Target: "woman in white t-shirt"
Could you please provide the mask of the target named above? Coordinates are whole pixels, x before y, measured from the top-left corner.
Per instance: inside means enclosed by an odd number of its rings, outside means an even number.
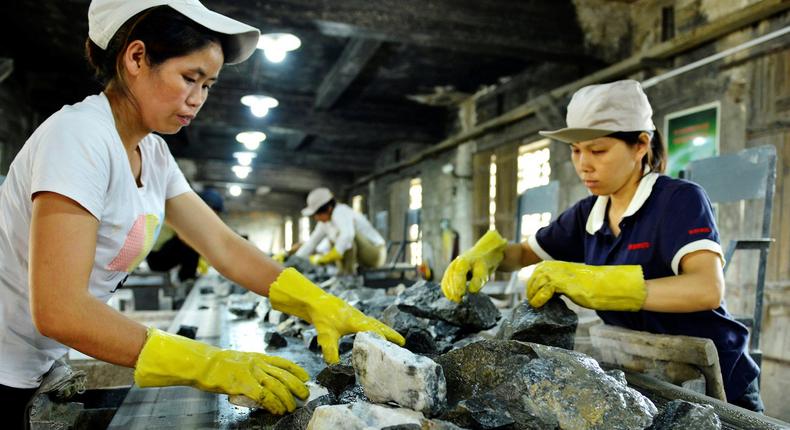
[[[270,299],[275,308],[314,323],[326,362],[338,362],[337,340],[341,335],[371,329],[402,345],[403,338],[387,326],[359,312],[341,300],[322,291],[293,269],[284,269],[224,225],[214,212],[190,189],[162,138],[152,133],[172,134],[189,124],[201,108],[224,63],[241,63],[253,53],[260,33],[255,28],[210,11],[195,0],[93,0],[89,9],[89,38],[86,44],[87,57],[106,86],[103,92],[53,114],[31,136],[13,162],[4,185],[0,189],[0,401],[20,425],[24,406],[54,361],[72,347],[100,360],[135,368],[135,380],[139,387],[185,385],[220,393],[245,395],[277,415],[295,409],[294,395],[305,399],[307,372],[288,360],[262,354],[225,350],[140,325],[104,304],[125,278],[148,253],[164,221],[224,275],[239,284]]]

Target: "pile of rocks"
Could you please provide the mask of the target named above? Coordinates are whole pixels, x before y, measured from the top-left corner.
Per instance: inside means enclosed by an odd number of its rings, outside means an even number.
[[[355,429],[383,428],[396,429],[645,429],[674,429],[693,424],[693,428],[720,429],[718,418],[711,409],[685,402],[672,406],[660,414],[650,400],[628,386],[621,371],[604,371],[592,357],[572,351],[577,321],[576,315],[559,299],[553,299],[540,309],[533,309],[526,303],[519,305],[505,319],[485,294],[467,295],[459,305],[445,299],[437,283],[421,282],[409,288],[396,290],[397,296],[378,289],[366,288],[353,278],[327,284],[325,288],[371,316],[378,318],[406,337],[404,349],[369,332],[342,338],[340,364],[327,367],[317,375],[316,382],[329,391],[278,422],[275,428],[316,429],[332,428]],[[282,316],[259,305],[259,312],[278,325],[265,339],[270,349],[296,338],[317,354],[321,353],[314,341],[315,331],[307,324],[292,317]]]

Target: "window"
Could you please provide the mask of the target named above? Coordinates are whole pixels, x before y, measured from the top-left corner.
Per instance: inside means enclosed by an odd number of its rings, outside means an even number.
[[[364,198],[363,195],[356,195],[352,197],[352,206],[353,210],[359,213],[364,214],[363,206],[364,202]]]
[[[299,219],[299,241],[303,243],[309,239],[310,233],[310,217],[304,216]]]
[[[409,244],[410,264],[417,265],[422,262],[422,244],[420,236],[420,228],[419,224],[413,224],[408,226]],[[421,209],[422,205],[422,187],[420,178],[415,178],[411,180],[409,190],[409,210]]]
[[[547,138],[531,143],[519,147],[517,163],[517,192],[520,194],[529,189],[549,184],[551,171],[550,160],[550,151],[548,147],[550,142]],[[521,222],[521,241],[525,240],[528,236],[533,234],[540,228],[548,224],[551,219],[551,213],[542,213],[523,215]]]
[[[284,248],[286,251],[291,249],[293,245],[293,222],[290,217],[286,217],[284,221]]]
[[[531,188],[548,185],[551,173],[549,139],[541,139],[541,140],[520,146],[518,151],[517,168],[517,192],[520,194]],[[538,229],[549,224],[551,220],[551,213],[542,213],[526,214],[522,216],[520,237],[521,241],[525,241],[527,237],[536,233]],[[526,279],[532,274],[533,267],[522,269],[519,273],[519,279]]]
[[[422,206],[422,193],[421,178],[415,178],[410,181],[409,196],[409,209],[420,209]]]
[[[489,167],[489,194],[488,192],[489,200],[489,229],[493,231],[496,227],[496,195],[497,183],[496,176],[497,172],[496,155],[492,154],[490,158]]]

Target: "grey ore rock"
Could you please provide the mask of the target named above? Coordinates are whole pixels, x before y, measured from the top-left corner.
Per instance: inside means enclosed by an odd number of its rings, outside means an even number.
[[[327,367],[319,373],[316,377],[317,382],[328,389],[332,393],[337,396],[338,396],[356,383],[356,379],[353,367],[349,365],[336,364]]]
[[[338,397],[338,404],[349,404],[359,402],[370,402],[370,399],[365,395],[363,387],[359,384],[355,384],[354,386],[348,388],[341,393]]]
[[[678,399],[667,403],[664,410],[655,417],[650,430],[684,430],[688,429],[701,430],[717,430],[721,429],[721,422],[713,407],[709,405],[703,405],[689,402]]]
[[[329,405],[334,404],[335,400],[334,395],[328,394],[317,398],[309,402],[301,408],[296,409],[293,413],[285,416],[277,422],[273,429],[274,430],[305,430],[312,416],[315,409],[320,406]]]
[[[447,384],[449,410],[442,418],[461,426],[470,425],[475,428],[493,428],[483,426],[485,422],[505,424],[510,417],[514,422],[512,429],[627,429],[644,428],[650,425],[657,411],[652,402],[617,379],[605,373],[594,359],[578,352],[531,343],[499,340],[483,340],[447,353],[435,359],[443,368]],[[462,413],[464,408],[469,412],[465,417]]]
[[[404,311],[420,317],[442,320],[470,331],[479,331],[494,327],[501,316],[499,311],[488,296],[482,293],[465,295],[461,303],[457,304],[445,298],[438,283],[420,281],[403,292],[398,298],[398,307]]]
[[[265,334],[264,339],[268,347],[276,349],[284,347],[288,345],[287,339],[279,333],[275,331],[270,331]]]
[[[551,299],[541,308],[533,308],[526,300],[515,308],[510,316],[503,321],[499,331],[496,336],[497,339],[531,342],[573,350],[578,318],[575,312],[569,309],[562,299],[556,296]]]

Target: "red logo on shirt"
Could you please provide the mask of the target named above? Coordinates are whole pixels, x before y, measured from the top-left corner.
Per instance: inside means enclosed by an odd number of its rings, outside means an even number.
[[[704,227],[700,228],[695,228],[688,231],[688,234],[691,235],[706,233],[710,233],[711,231],[711,229],[707,227]]]
[[[629,244],[627,249],[630,251],[633,250],[646,249],[650,247],[652,243],[648,242],[638,242],[640,243],[635,243]]]

